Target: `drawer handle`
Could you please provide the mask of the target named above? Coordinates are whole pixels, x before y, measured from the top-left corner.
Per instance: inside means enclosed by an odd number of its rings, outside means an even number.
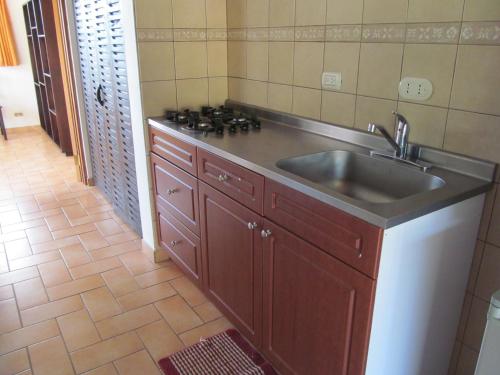
[[[171,248],[173,248],[181,242],[182,241],[172,240],[170,243]]]
[[[253,230],[257,228],[258,226],[259,225],[255,222],[248,222],[247,226],[249,230]]]
[[[218,177],[218,181],[220,182],[224,182],[228,180],[228,175],[226,174],[219,174]]]
[[[171,195],[177,192],[179,190],[177,189],[173,188],[175,189],[168,189],[167,192],[168,195]]]
[[[263,238],[267,238],[271,236],[272,235],[272,231],[268,229],[263,229],[261,232],[261,237]]]

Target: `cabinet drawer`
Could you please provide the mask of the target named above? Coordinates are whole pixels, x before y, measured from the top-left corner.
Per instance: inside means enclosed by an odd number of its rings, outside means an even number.
[[[199,224],[198,195],[198,186],[197,179],[168,162],[157,156],[152,153],[151,158],[154,183],[154,189],[157,206],[161,206],[169,210],[175,218],[176,218],[190,230],[198,236],[200,231]]]
[[[199,178],[247,207],[261,214],[263,213],[263,206],[264,177],[206,151],[198,148],[198,174]]]
[[[174,262],[194,281],[201,286],[201,248],[200,239],[186,228],[168,211],[158,206],[157,215],[160,245],[168,252]]]
[[[171,163],[196,176],[197,172],[196,148],[195,146],[182,141],[162,131],[150,126],[150,139],[151,151],[171,162]]]
[[[343,212],[335,208],[271,180],[266,179],[266,183],[264,203],[264,215],[278,224],[345,262],[372,278],[376,278],[383,232],[381,228],[377,227]]]

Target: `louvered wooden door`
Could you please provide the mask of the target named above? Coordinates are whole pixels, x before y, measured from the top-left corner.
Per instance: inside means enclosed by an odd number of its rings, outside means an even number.
[[[131,124],[122,24],[121,20],[122,16],[120,0],[75,0],[75,15],[83,91],[94,181],[112,203],[118,214],[140,234],[141,230]]]

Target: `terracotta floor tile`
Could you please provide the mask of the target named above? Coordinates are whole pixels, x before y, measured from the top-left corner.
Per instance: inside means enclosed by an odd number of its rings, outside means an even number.
[[[174,264],[171,262],[168,266],[157,269],[135,277],[136,280],[142,288],[144,288],[166,281],[168,281],[183,275],[182,271]]]
[[[29,359],[25,348],[0,356],[0,373],[3,375],[12,375],[17,374],[23,371],[30,369]]]
[[[115,297],[118,297],[135,291],[140,288],[136,281],[130,274],[126,268],[122,267],[104,272],[101,276],[103,277],[108,287]]]
[[[23,214],[36,212],[40,211],[40,209],[37,203],[33,198],[32,200],[21,202],[17,204],[20,214]]]
[[[69,351],[71,352],[83,348],[101,341],[98,333],[86,309],[83,309],[63,316],[58,317],[57,320],[59,326],[63,337]]]
[[[50,209],[22,215],[22,220],[25,221],[30,220],[47,218],[52,216],[61,214],[62,212],[63,211],[59,208],[54,208],[56,209]]]
[[[26,232],[23,230],[19,231],[1,234],[0,237],[0,242],[7,242],[14,241],[20,239],[27,238],[26,236]]]
[[[70,275],[63,260],[59,259],[59,260],[38,265],[38,268],[45,287],[49,288],[58,285],[68,282],[72,280]]]
[[[183,341],[184,345],[189,346],[199,342],[201,338],[206,338],[215,335],[224,331],[231,328],[234,328],[230,322],[225,318],[223,317],[218,319],[211,322],[207,323],[192,330],[183,333],[178,337]]]
[[[120,256],[120,258],[125,265],[130,271],[133,275],[137,275],[141,274],[160,268],[160,266],[152,262],[140,251],[137,252],[133,252],[126,254]]]
[[[142,240],[138,239],[140,240],[136,240],[113,245],[103,248],[97,250],[91,251],[91,255],[94,260],[97,260],[109,257],[120,255],[131,251],[140,250],[142,247]]]
[[[14,294],[13,289],[11,285],[7,285],[0,287],[0,301],[12,298],[14,298]]]
[[[82,278],[83,277],[98,273],[101,273],[115,268],[122,267],[123,265],[117,256],[112,258],[109,258],[94,262],[82,265],[69,269],[70,273],[74,279]]]
[[[14,289],[16,297],[17,302],[20,310],[23,310],[35,306],[43,304],[48,302],[48,298],[43,284],[41,279],[39,277],[24,281],[14,284]]]
[[[47,218],[45,218],[45,220],[50,231],[54,231],[63,229],[67,228],[71,226],[68,220],[64,214],[58,214],[60,215],[51,216]]]
[[[117,234],[124,232],[123,231],[120,225],[116,223],[113,219],[107,219],[105,220],[99,221],[95,223],[95,225],[100,233],[104,236],[109,236]]]
[[[90,223],[94,223],[98,221],[111,218],[111,216],[109,212],[103,212],[101,213],[93,214],[70,220],[71,225],[75,226],[77,225],[81,225]]]
[[[48,251],[56,250],[67,247],[73,245],[80,244],[78,236],[67,237],[62,239],[54,240],[40,244],[32,245],[32,249],[33,253],[40,253]]]
[[[118,375],[118,373],[116,369],[113,364],[114,363],[109,363],[105,365],[84,373],[83,375]]]
[[[204,322],[208,322],[216,319],[221,317],[222,313],[215,307],[215,305],[208,301],[204,303],[193,308],[197,314],[201,317]]]
[[[11,260],[26,257],[32,255],[31,247],[27,239],[23,238],[25,239],[21,239],[13,241],[5,242],[5,251],[9,260]]]
[[[21,324],[19,318],[17,307],[15,299],[10,299],[8,300],[0,301],[0,334],[8,332],[21,328]]]
[[[107,204],[103,204],[103,205],[92,207],[87,208],[86,210],[89,215],[93,214],[100,213],[107,211],[113,211],[113,207],[111,205]]]
[[[0,336],[0,354],[4,354],[48,339],[59,335],[59,330],[55,320],[50,320],[33,325],[7,333]]]
[[[115,365],[118,370],[120,375],[132,375],[141,374],[160,375],[160,372],[153,361],[149,355],[147,351],[143,350],[136,353],[130,355],[114,362]]]
[[[21,216],[18,209],[14,210],[0,213],[0,225],[3,226],[7,225],[14,224],[21,222]]]
[[[71,358],[75,368],[78,373],[84,372],[98,367],[143,349],[143,344],[135,332],[131,332],[104,341],[90,346],[86,348],[71,353]]]
[[[90,263],[91,259],[87,252],[81,244],[69,246],[59,250],[65,262],[67,267],[71,268],[72,267],[81,266],[81,265]]]
[[[67,228],[59,230],[52,232],[54,239],[59,239],[73,236],[95,231],[95,225],[92,223],[88,223],[90,224],[85,224]]]
[[[91,275],[91,276],[57,285],[46,289],[50,300],[55,300],[67,297],[85,292],[91,290],[104,286],[104,281],[100,275]]]
[[[147,325],[136,330],[148,351],[155,361],[157,361],[174,353],[184,348],[184,345],[168,324],[163,320],[161,320]]]
[[[2,226],[2,232],[5,233],[9,233],[17,231],[19,231],[44,225],[46,223],[41,219],[36,219],[34,220],[24,221],[20,223],[7,226]]]
[[[101,337],[105,339],[133,330],[153,322],[161,319],[160,315],[153,305],[148,305],[143,307],[97,322],[96,327]]]
[[[73,312],[81,309],[84,307],[82,302],[80,296],[72,296],[70,297],[40,305],[21,311],[21,318],[24,326],[30,325]]]
[[[190,330],[203,324],[202,320],[180,296],[173,296],[173,297],[156,302],[155,305],[158,310],[167,322],[177,334]]]
[[[188,302],[190,306],[196,306],[201,304],[207,301],[206,297],[203,294],[187,277],[181,277],[170,281],[171,284],[184,299]]]
[[[36,267],[28,267],[19,270],[13,271],[6,273],[0,274],[0,286],[11,284],[25,280],[31,279],[39,276],[38,271]]]
[[[59,251],[51,251],[49,252],[41,253],[21,258],[16,259],[9,262],[11,270],[15,270],[27,267],[45,263],[57,260],[61,257]]]
[[[170,297],[176,294],[176,292],[167,281],[166,283],[158,284],[151,287],[145,289],[141,289],[134,292],[117,298],[118,301],[124,310],[127,311],[158,301],[162,299]]]
[[[73,368],[64,344],[62,339],[58,336],[42,342],[33,345],[28,348],[33,370],[37,375],[67,375],[74,374]]]
[[[141,238],[133,231],[127,231],[129,232],[125,232],[105,237],[109,244],[112,245],[130,241]]]
[[[94,231],[86,233],[80,235],[79,237],[81,242],[87,251],[98,249],[105,247],[109,245],[108,243],[101,234],[97,231]]]
[[[7,256],[5,252],[0,252],[0,273],[10,272],[9,271],[9,264],[7,260]],[[3,245],[0,245],[0,249],[1,247]]]
[[[30,228],[25,231],[28,239],[31,245],[36,244],[47,242],[53,240],[52,234],[49,230],[46,225],[42,225],[44,226],[34,227],[36,228]]]
[[[103,287],[90,291],[86,292],[82,294],[82,298],[88,311],[89,311],[90,315],[94,321],[99,321],[121,313],[122,309],[108,289],[107,287]]]
[[[66,216],[69,220],[72,220],[77,218],[82,217],[87,215],[87,213],[80,203],[64,207],[63,210]]]

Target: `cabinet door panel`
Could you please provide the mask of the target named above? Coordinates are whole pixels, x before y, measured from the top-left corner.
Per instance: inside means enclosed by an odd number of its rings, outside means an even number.
[[[253,229],[249,228],[249,223],[259,225],[261,220],[258,215],[200,181],[200,203],[202,223],[202,244],[203,254],[204,288],[209,296],[231,320],[244,335],[251,340],[254,345],[259,346],[261,330],[262,274],[262,241],[257,227]]]
[[[368,342],[375,282],[367,277],[292,234],[266,220],[263,228],[270,230],[272,234],[264,240],[263,272],[264,276],[263,299],[263,350],[279,371],[285,374],[302,374],[306,375],[341,374],[360,375],[364,373]]]

